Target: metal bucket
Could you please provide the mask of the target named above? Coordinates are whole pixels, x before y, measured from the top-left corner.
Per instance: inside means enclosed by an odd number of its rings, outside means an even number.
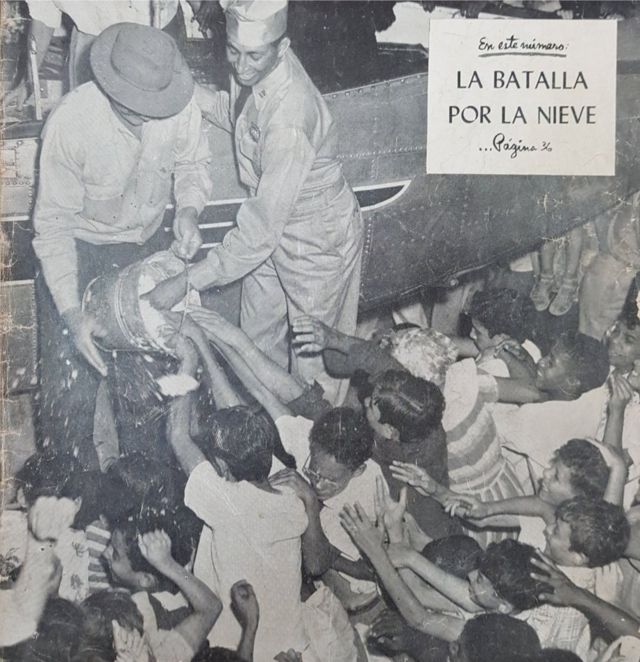
[[[184,263],[169,251],[163,251],[122,269],[98,277],[89,283],[83,295],[82,309],[93,316],[105,332],[104,336],[96,339],[97,345],[106,350],[158,352],[164,354],[172,352],[164,343],[160,332],[163,325],[171,326],[164,316],[163,312],[154,309],[140,298],[143,293],[150,290],[154,285],[183,271],[185,267]],[[192,290],[172,309],[176,311],[183,310],[188,303],[199,304],[199,294]]]

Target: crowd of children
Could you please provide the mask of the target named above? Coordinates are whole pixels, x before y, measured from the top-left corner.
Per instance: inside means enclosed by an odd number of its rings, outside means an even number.
[[[277,365],[237,327],[203,307],[177,317],[171,343],[181,371],[201,384],[196,391],[168,399],[167,448],[155,457],[139,452],[100,458],[101,468],[82,466],[78,458],[46,447],[30,457],[14,477],[15,497],[0,515],[1,657],[9,660],[202,662],[206,661],[355,662],[394,660],[477,662],[640,660],[640,322],[637,284],[633,281],[626,302],[602,339],[570,330],[554,338],[545,333],[529,294],[490,287],[475,293],[466,311],[467,333],[455,337],[405,324],[367,339],[346,336],[311,318],[299,318],[293,326],[292,346],[297,353],[322,355],[330,374],[352,381],[344,406],[331,407],[318,384],[307,385]]]

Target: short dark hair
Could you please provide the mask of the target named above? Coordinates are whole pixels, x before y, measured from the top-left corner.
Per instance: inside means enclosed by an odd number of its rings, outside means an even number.
[[[227,648],[217,647],[208,647],[203,649],[202,649],[193,657],[192,662],[244,662],[244,659],[235,651]]]
[[[27,503],[31,505],[41,496],[52,496],[59,497],[63,486],[70,476],[82,470],[81,464],[72,453],[54,453],[50,451],[41,451],[30,456],[15,476],[16,486],[22,490]]]
[[[469,662],[516,662],[534,659],[541,651],[541,645],[536,631],[527,623],[511,616],[503,614],[488,613],[479,615],[466,622],[458,641]]]
[[[362,415],[347,407],[337,407],[323,414],[313,425],[310,435],[310,443],[319,447],[325,452],[333,457],[337,462],[346,466],[353,472],[371,457],[373,446],[373,434]]]
[[[113,638],[112,621],[116,621],[120,626],[129,630],[135,629],[142,635],[144,627],[142,615],[128,592],[122,591],[103,590],[91,595],[84,600],[81,606],[83,614],[83,633],[81,647],[87,650],[99,651],[115,659],[116,653]]]
[[[561,503],[556,510],[557,519],[567,523],[571,530],[570,538],[571,550],[582,554],[586,557],[589,567],[597,567],[606,565],[615,561],[622,557],[628,545],[630,534],[630,526],[622,507],[607,502],[602,499],[591,499],[583,497],[578,497]]]
[[[130,505],[134,498],[133,492],[129,492],[125,483],[114,474],[105,474],[97,471],[88,471],[74,472],[65,483],[60,493],[60,497],[67,497],[72,499],[81,498],[82,502],[79,510],[74,518],[73,527],[82,530],[103,515],[110,524],[122,518],[125,513],[129,512]]]
[[[541,604],[540,595],[548,590],[548,586],[542,582],[533,579],[530,574],[536,571],[536,567],[530,562],[536,555],[535,549],[531,546],[508,538],[498,543],[491,543],[486,550],[480,560],[479,570],[491,583],[497,594],[512,605],[514,609],[521,611],[535,608]]]
[[[479,321],[485,326],[492,337],[501,333],[506,334],[521,343],[528,338],[536,342],[535,321],[536,312],[535,307],[530,297],[508,288],[494,288],[475,292],[469,305],[468,314]]]
[[[37,635],[27,640],[20,648],[15,658],[25,662],[34,662],[47,659],[58,660],[66,662],[72,660],[76,654],[82,630],[83,614],[79,606],[67,600],[57,597],[52,597],[46,604],[38,625]]]
[[[609,363],[608,352],[605,344],[600,341],[581,333],[570,333],[561,335],[557,342],[571,358],[570,375],[577,380],[578,384],[572,395],[576,398],[586,392],[603,384],[609,374]]]
[[[214,445],[206,444],[203,450],[208,459],[214,463],[217,458],[223,459],[228,466],[231,473],[236,480],[257,481],[266,480],[270,473],[274,452],[277,444],[281,444],[277,428],[269,416],[261,412],[256,413],[246,406],[238,406],[220,410],[213,416],[211,433]]]
[[[592,443],[584,439],[571,439],[558,449],[557,449],[553,457],[563,463],[571,473],[571,486],[578,496],[593,498],[603,498],[607,486],[609,475],[609,469],[599,449]]]
[[[149,490],[156,488],[162,492],[168,503],[182,503],[182,496],[186,482],[184,476],[180,470],[163,461],[138,451],[118,458],[109,468],[107,472],[108,475],[115,475],[126,484],[128,488],[134,492],[138,501],[142,501]]]
[[[466,579],[469,574],[478,568],[482,554],[482,549],[477,541],[466,535],[459,534],[433,540],[426,545],[422,551],[422,556],[433,563],[446,572],[462,579]]]
[[[375,376],[372,383],[375,402],[380,412],[380,423],[392,425],[399,433],[401,443],[413,443],[427,438],[434,429],[441,425],[444,408],[444,398],[439,388],[433,383],[411,375],[408,371],[396,370],[388,370]]]
[[[542,652],[534,658],[532,658],[531,662],[581,662],[581,658],[573,652],[567,650],[554,648],[547,648],[542,650]]]

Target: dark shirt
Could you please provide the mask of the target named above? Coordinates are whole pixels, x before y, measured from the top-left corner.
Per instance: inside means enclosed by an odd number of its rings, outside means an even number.
[[[426,439],[417,443],[409,444],[385,440],[374,444],[373,458],[380,466],[389,486],[392,497],[398,499],[400,490],[405,484],[394,478],[389,468],[393,460],[415,464],[426,470],[434,480],[445,486],[449,485],[447,465],[448,459],[447,453],[446,436],[444,429],[440,426]],[[425,533],[434,539],[461,533],[462,529],[458,523],[445,512],[443,508],[435,499],[421,495],[413,488],[409,486],[407,497],[407,512],[411,514]]]

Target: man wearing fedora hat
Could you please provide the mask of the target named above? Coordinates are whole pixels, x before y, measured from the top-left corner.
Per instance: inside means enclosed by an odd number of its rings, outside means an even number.
[[[173,39],[158,29],[129,22],[108,27],[95,39],[90,55],[96,82],[88,82],[66,95],[47,121],[43,131],[38,194],[34,214],[34,248],[42,266],[37,282],[41,364],[41,396],[39,405],[41,433],[59,446],[81,445],[91,438],[95,397],[101,375],[105,377],[110,357],[99,351],[92,338],[100,334],[96,321],[81,309],[80,299],[88,281],[112,268],[123,267],[166,246],[166,236],[161,227],[166,206],[174,195],[176,211],[173,225],[176,252],[190,259],[201,245],[197,221],[211,191],[208,144],[201,135],[201,113],[193,97],[194,81]]]
[[[239,176],[251,194],[237,213],[237,226],[226,235],[222,245],[212,248],[205,259],[190,268],[190,282],[199,289],[226,284],[242,278],[241,326],[263,351],[310,383],[317,379],[324,387],[327,398],[337,403],[341,397],[340,381],[328,378],[320,356],[297,355],[289,351],[290,322],[302,315],[310,315],[343,332],[353,335],[356,322],[363,241],[363,224],[358,203],[337,159],[339,135],[326,103],[289,46],[287,27],[287,3],[283,0],[224,0],[227,30],[227,58],[233,71],[230,93],[218,92],[198,97],[205,118],[234,133]],[[184,275],[161,283],[148,297],[157,308],[170,307],[184,290]]]

